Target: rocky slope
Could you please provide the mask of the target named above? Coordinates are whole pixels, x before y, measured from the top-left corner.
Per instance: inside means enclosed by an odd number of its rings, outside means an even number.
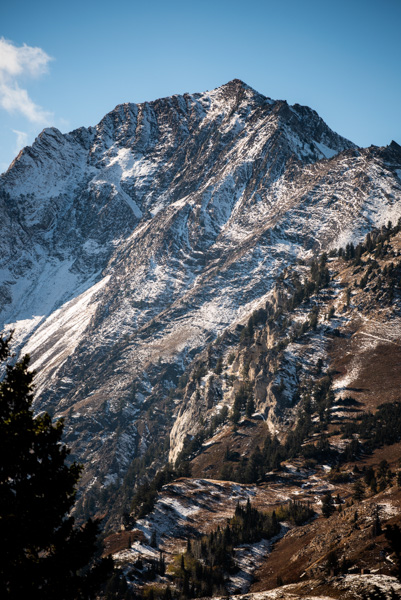
[[[176,598],[182,594],[183,575],[175,566],[184,560],[189,577],[199,583],[188,550],[188,539],[192,545],[220,527],[223,531],[238,505],[245,506],[248,499],[260,511],[276,510],[278,515],[289,501],[308,502],[315,512],[314,517],[303,524],[282,523],[279,533],[272,538],[235,546],[232,553],[236,568],[225,574],[224,597],[252,592],[248,597],[285,598],[343,598],[354,600],[361,598],[374,598],[378,587],[383,595],[377,598],[399,598],[401,585],[395,576],[397,557],[385,534],[387,527],[401,524],[400,489],[394,485],[379,493],[365,492],[368,496],[356,502],[353,490],[360,474],[352,473],[352,465],[344,465],[342,471],[350,474],[349,481],[335,482],[327,467],[304,468],[298,459],[293,463],[287,462],[271,482],[248,485],[209,479],[179,479],[161,489],[153,511],[144,518],[139,519],[124,530],[105,539],[105,554],[112,552],[117,565],[125,577],[131,590],[141,591],[146,597],[152,589],[155,597],[163,598],[168,587]],[[326,518],[321,514],[324,498],[329,492],[336,500],[332,515]],[[364,458],[377,469],[383,453]],[[161,572],[153,569],[161,557],[165,566]],[[390,450],[389,455],[399,454],[399,446]],[[391,468],[397,469],[397,461],[391,461]]]
[[[400,593],[399,573],[400,553],[387,537],[388,529],[401,526],[401,481],[400,376],[401,227],[384,227],[368,237],[363,246],[329,258],[319,272],[329,274],[309,296],[296,301],[294,278],[286,274],[278,284],[281,310],[276,307],[274,321],[258,311],[252,334],[246,325],[239,333],[229,331],[198,357],[182,394],[182,413],[177,422],[189,413],[186,431],[192,431],[199,443],[186,445],[192,478],[178,479],[160,488],[153,507],[138,519],[137,506],[123,531],[106,539],[106,553],[112,551],[131,588],[163,598],[168,588],[175,595],[185,594],[182,573],[177,567],[182,556],[195,587],[201,585],[188,552],[188,540],[199,540],[225,526],[239,504],[245,505],[247,498],[260,511],[280,510],[290,501],[309,503],[316,515],[303,524],[283,523],[277,536],[233,547],[236,569],[225,572],[225,593],[213,590],[214,597],[247,593],[247,598],[317,598],[332,599],[398,598]],[[259,410],[247,416],[242,406],[237,422],[231,409],[239,390],[245,386]],[[280,437],[279,460],[272,469],[267,459],[276,433]],[[168,569],[161,574],[149,567],[161,554]],[[263,410],[278,411],[279,404],[281,417],[261,419]],[[221,422],[215,420],[226,403],[231,412]],[[273,372],[263,368],[268,356],[276,364]],[[329,494],[332,502],[330,512],[323,510]],[[314,325],[310,321],[316,307],[320,309]],[[294,362],[302,362],[302,369],[290,369]],[[271,385],[278,376],[285,385]],[[138,501],[145,501],[146,493],[142,489]],[[299,265],[306,279],[309,268]],[[297,326],[308,322],[303,331]]]
[[[66,440],[84,466],[83,493],[114,494],[140,455],[166,460],[169,434],[172,427],[170,457],[176,458],[187,436],[199,428],[194,419],[198,395],[187,389],[184,403],[175,391],[180,375],[192,372],[192,359],[224,332],[228,339],[246,322],[253,311],[270,301],[277,305],[276,279],[292,269],[300,272],[299,261],[308,261],[317,253],[360,240],[370,229],[401,217],[401,149],[395,142],[384,148],[360,149],[331,131],[313,110],[264,97],[237,79],[211,92],[173,97],[139,105],[119,105],[95,127],[63,135],[55,129],[45,129],[32,146],[23,150],[0,180],[1,244],[1,320],[3,329],[13,328],[20,351],[31,353],[33,367],[38,370],[36,408],[66,418]],[[272,390],[266,393],[266,379],[262,376],[257,402],[272,430],[278,429],[288,403]],[[214,411],[215,399],[203,379],[206,401]],[[259,341],[268,351],[269,339]]]
[[[388,529],[401,525],[400,487],[401,483],[400,375],[401,225],[372,232],[361,246],[341,252],[311,265],[298,265],[296,272],[286,272],[277,285],[272,300],[274,309],[256,312],[245,327],[224,334],[199,355],[181,392],[181,412],[175,423],[188,419],[184,429],[195,437],[185,445],[193,479],[180,479],[159,489],[154,506],[145,517],[126,524],[128,529],[112,538],[109,547],[131,585],[161,597],[169,585],[174,593],[182,593],[183,578],[175,566],[183,554],[191,572],[187,539],[195,540],[225,525],[234,512],[237,502],[244,504],[247,498],[261,511],[278,510],[289,501],[309,502],[317,515],[302,525],[283,523],[280,536],[233,548],[237,570],[225,573],[225,591],[230,595],[252,591],[248,598],[398,598],[400,593],[399,573],[400,553],[387,537]],[[246,416],[243,404],[236,420],[232,415],[241,388],[254,400],[254,413]],[[149,574],[146,565],[162,551],[168,566],[165,574]],[[323,512],[329,493],[332,500],[330,512]],[[227,416],[219,422],[224,405],[231,407]],[[158,550],[149,546],[153,535]],[[279,461],[274,460],[271,449],[278,453]],[[272,438],[277,433],[280,445]]]

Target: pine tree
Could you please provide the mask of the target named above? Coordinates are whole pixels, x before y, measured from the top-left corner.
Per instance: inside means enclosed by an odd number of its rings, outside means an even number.
[[[386,525],[385,536],[391,547],[391,548],[395,555],[396,569],[396,574],[397,578],[401,581],[401,531],[398,525],[397,524],[393,525]]]
[[[157,537],[155,529],[154,531],[153,529],[150,540],[150,544],[149,545],[153,548],[157,548]]]
[[[353,498],[358,502],[362,500],[365,496],[365,487],[361,479],[357,479],[359,480],[356,480],[353,486]]]
[[[382,532],[382,530],[378,507],[376,507],[373,524],[372,525],[372,537],[376,537],[380,535]]]
[[[61,420],[54,426],[48,413],[34,417],[32,407],[34,374],[28,370],[29,356],[25,357],[13,366],[9,364],[5,366],[5,374],[0,386],[0,589],[0,598],[24,598],[46,600],[73,600],[91,598],[103,581],[110,575],[112,568],[112,559],[95,560],[99,523],[89,520],[80,528],[75,527],[74,519],[68,515],[75,501],[75,487],[80,475],[81,467],[75,463],[67,466],[66,461],[69,451],[61,442],[63,425]],[[4,339],[0,337],[0,363],[6,363],[10,356],[9,347],[11,336]]]
[[[256,409],[254,399],[251,397],[249,397],[249,398],[246,405],[246,416],[249,418],[251,418]]]
[[[339,563],[338,556],[336,550],[331,550],[327,555],[326,561],[326,565],[325,565],[327,573],[335,575],[338,573],[339,569]]]
[[[334,501],[330,492],[328,492],[322,499],[322,513],[325,518],[329,518],[335,511]]]

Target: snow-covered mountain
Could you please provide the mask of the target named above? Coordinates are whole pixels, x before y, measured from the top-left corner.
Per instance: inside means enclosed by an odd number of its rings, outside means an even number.
[[[119,484],[134,458],[167,437],[177,415],[174,388],[189,362],[223,331],[245,321],[272,293],[274,283],[284,269],[321,251],[359,240],[373,227],[401,218],[401,148],[393,141],[388,147],[361,149],[330,130],[313,109],[266,98],[237,79],[208,93],[176,96],[138,105],[119,105],[94,128],[82,128],[65,135],[53,128],[45,129],[30,147],[23,149],[0,180],[1,241],[0,268],[1,329],[13,329],[20,350],[31,354],[33,368],[38,370],[36,408],[66,418],[66,439],[76,457],[86,465],[83,489]],[[179,448],[186,429],[171,439]]]

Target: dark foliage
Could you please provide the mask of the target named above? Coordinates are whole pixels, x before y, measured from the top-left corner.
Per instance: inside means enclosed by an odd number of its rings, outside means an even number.
[[[380,405],[375,414],[367,413],[360,420],[345,424],[342,428],[343,434],[348,437],[354,434],[359,434],[360,438],[364,441],[362,447],[365,452],[369,452],[383,445],[390,445],[401,441],[401,402],[392,402]]]
[[[397,234],[401,229],[401,219],[399,219],[397,225],[393,226],[390,220],[386,226],[384,226],[379,229],[375,229],[367,234],[363,243],[359,244],[355,247],[352,243],[348,244],[345,249],[340,248],[337,255],[348,261],[354,261],[355,265],[359,265],[361,261],[361,257],[365,254],[370,254],[374,252],[376,258],[382,258],[388,251],[386,243],[389,239]]]
[[[219,527],[208,535],[199,540],[188,541],[186,553],[179,558],[174,574],[174,581],[184,598],[191,598],[226,594],[225,585],[227,573],[234,573],[236,569],[234,548],[243,544],[255,543],[263,539],[269,539],[278,534],[280,530],[280,521],[289,521],[299,525],[310,519],[315,514],[308,504],[293,502],[279,508],[276,512],[264,513],[254,508],[249,501],[243,506],[238,503],[234,515],[223,528]]]
[[[91,598],[110,574],[112,567],[111,559],[96,560],[99,523],[89,520],[80,528],[75,527],[74,519],[67,516],[75,501],[75,487],[82,468],[75,463],[68,466],[65,462],[70,451],[61,443],[62,422],[53,425],[48,414],[43,414],[34,418],[32,409],[33,393],[33,374],[28,369],[30,359],[26,356],[13,366],[8,363],[4,378],[0,384],[0,535],[1,542],[0,559],[0,597],[5,598],[16,598],[73,600]],[[10,356],[9,339],[0,339],[0,361],[5,363]]]
[[[335,511],[334,500],[330,492],[328,492],[322,499],[322,513],[325,518],[329,518]]]
[[[385,536],[389,543],[392,551],[394,553],[396,561],[396,565],[395,567],[396,571],[395,573],[398,579],[401,581],[401,531],[398,525],[394,524],[395,525],[387,525],[385,531]]]

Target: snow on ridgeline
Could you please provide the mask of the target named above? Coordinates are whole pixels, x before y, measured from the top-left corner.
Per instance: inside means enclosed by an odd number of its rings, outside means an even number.
[[[18,341],[29,349],[44,381],[51,378],[50,388],[40,387],[36,402],[38,411],[50,404],[56,413],[85,404],[78,428],[71,427],[70,444],[89,466],[86,480],[110,481],[109,475],[116,472],[113,456],[123,475],[136,450],[150,443],[147,426],[138,428],[136,421],[145,418],[141,404],[154,393],[170,389],[190,359],[225,328],[247,318],[247,313],[266,298],[283,268],[349,239],[361,239],[372,226],[383,224],[383,218],[395,221],[401,213],[400,182],[397,172],[401,167],[396,148],[363,150],[333,132],[312,109],[266,98],[237,79],[209,93],[174,96],[138,105],[128,103],[115,107],[95,128],[82,128],[65,135],[52,128],[44,131],[30,147],[23,150],[6,173],[0,177],[0,221],[5,232],[0,238],[0,317],[3,324],[17,324]],[[93,432],[90,445],[86,431]],[[116,418],[121,420],[116,434]]]

